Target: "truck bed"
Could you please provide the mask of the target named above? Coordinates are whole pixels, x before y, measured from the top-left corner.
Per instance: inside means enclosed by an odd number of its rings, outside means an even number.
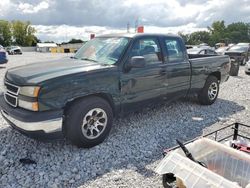
[[[221,80],[219,81],[223,82],[226,81],[227,77],[230,67],[229,57],[225,55],[224,56],[218,55],[213,55],[189,54],[189,59],[191,66],[192,71],[191,84],[191,89],[199,88],[203,87],[206,81],[207,77],[211,72],[215,73],[217,72],[220,76]],[[228,67],[227,69],[224,67]]]

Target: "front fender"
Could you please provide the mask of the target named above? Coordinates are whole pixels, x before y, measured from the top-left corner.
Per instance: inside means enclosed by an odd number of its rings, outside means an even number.
[[[87,76],[82,75],[66,76],[68,77],[59,78],[48,81],[42,85],[38,100],[39,104],[39,110],[43,111],[48,110],[57,109],[61,109],[65,107],[67,103],[79,98],[92,95],[107,94],[111,96],[116,106],[120,103],[119,78],[116,72],[107,74],[108,73],[95,74],[91,74]]]

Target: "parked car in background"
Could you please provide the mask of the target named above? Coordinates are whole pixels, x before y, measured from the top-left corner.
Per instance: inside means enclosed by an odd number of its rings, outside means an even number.
[[[246,63],[245,68],[245,72],[246,74],[250,74],[250,60]]]
[[[0,45],[0,64],[4,64],[8,62],[7,54],[3,47]]]
[[[215,52],[219,55],[224,55],[225,54],[225,50],[226,51],[231,47],[227,46],[223,46],[225,47],[221,47],[215,50]]]
[[[222,47],[225,47],[227,45],[224,43],[216,43],[215,45],[215,49],[218,49]]]
[[[193,45],[185,45],[186,47],[186,49],[190,49],[196,47]]]
[[[227,47],[231,47],[237,44],[234,43],[231,43],[227,45],[229,46]]]
[[[206,48],[202,47],[204,48],[197,48],[187,49],[187,53],[190,54],[197,54],[212,55],[218,55],[215,51],[209,48]]]
[[[210,46],[206,43],[202,43],[198,45],[198,47],[207,46],[209,47]]]
[[[9,46],[11,47],[7,47],[7,51],[9,55],[20,54],[21,56],[22,52],[22,51],[20,47],[18,46]]]
[[[250,48],[249,43],[240,43],[238,44],[233,46],[228,49],[225,53],[225,55],[229,55],[231,59],[235,60],[236,61],[240,62],[241,65],[245,65],[246,63],[249,59],[250,52]]]
[[[239,43],[236,45],[241,46],[250,46],[250,43]]]

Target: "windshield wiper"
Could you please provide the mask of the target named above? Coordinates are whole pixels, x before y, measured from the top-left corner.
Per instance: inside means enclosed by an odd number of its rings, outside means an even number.
[[[81,58],[81,60],[91,61],[94,62],[99,62],[95,60],[94,59],[86,58],[85,58]]]

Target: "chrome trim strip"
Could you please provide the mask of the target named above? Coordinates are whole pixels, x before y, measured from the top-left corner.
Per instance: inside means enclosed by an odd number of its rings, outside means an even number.
[[[8,115],[5,111],[1,110],[1,114],[8,120],[11,122],[16,126],[21,129],[27,131],[43,131],[46,133],[51,133],[55,132],[62,131],[62,118],[53,119],[45,121],[35,122],[23,122],[16,119]]]
[[[17,102],[18,104],[17,100],[18,100],[16,96],[12,95],[9,93],[4,93],[4,98],[7,103],[13,107],[17,107]],[[6,95],[10,96],[11,97],[15,98],[16,101],[15,104],[13,104],[7,100]]]

